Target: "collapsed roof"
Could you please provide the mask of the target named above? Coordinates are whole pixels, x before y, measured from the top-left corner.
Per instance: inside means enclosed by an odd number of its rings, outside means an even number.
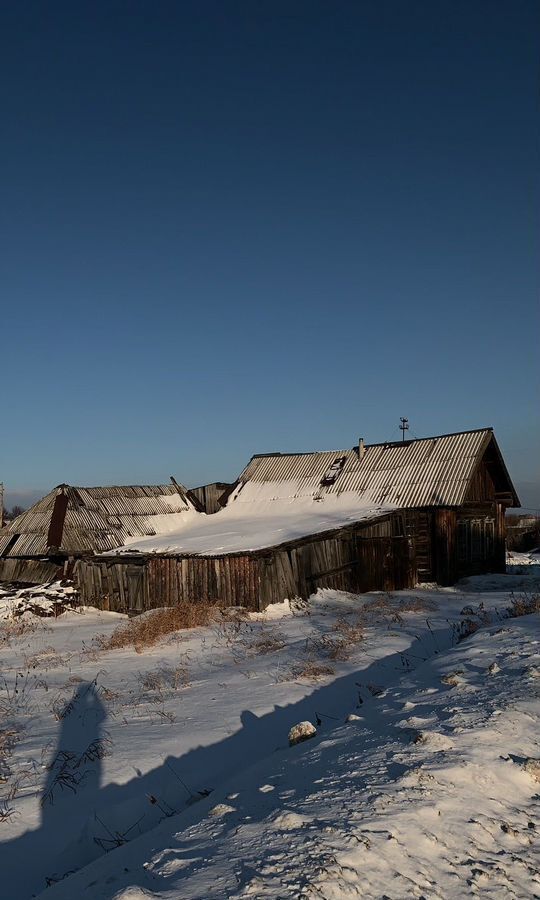
[[[54,553],[69,554],[107,551],[124,544],[127,540],[151,536],[180,526],[184,519],[199,515],[197,503],[182,486],[175,483],[169,485],[93,487],[76,487],[65,484],[59,485],[28,510],[13,520],[0,531],[0,557],[46,556]]]

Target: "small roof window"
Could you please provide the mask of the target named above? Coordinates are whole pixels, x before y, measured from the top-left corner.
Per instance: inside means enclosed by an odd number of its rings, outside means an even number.
[[[335,459],[321,480],[320,485],[323,486],[328,486],[334,484],[336,480],[343,468],[346,460],[346,456],[340,456]]]

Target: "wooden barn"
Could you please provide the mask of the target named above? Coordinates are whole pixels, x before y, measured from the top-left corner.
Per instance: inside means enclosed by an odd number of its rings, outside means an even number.
[[[8,523],[0,532],[0,581],[13,581],[29,583],[41,583],[71,572],[74,560],[80,557],[103,552],[123,545],[126,541],[149,536],[178,527],[189,514],[196,515],[201,506],[184,487],[175,482],[170,485],[92,487],[76,487],[65,484],[60,484],[28,510]]]
[[[505,571],[505,508],[520,504],[491,428],[402,442],[366,445],[361,441],[352,449],[312,453],[255,455],[227,494],[226,507],[214,515],[188,519],[177,531],[125,543],[119,551],[78,561],[75,571],[84,602],[117,611],[133,613],[182,601],[199,601],[261,609],[272,603],[295,597],[306,598],[321,586],[352,591],[402,589],[423,581],[449,585],[466,575]]]

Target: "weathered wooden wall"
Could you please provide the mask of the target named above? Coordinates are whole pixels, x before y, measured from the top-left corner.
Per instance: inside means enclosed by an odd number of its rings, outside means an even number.
[[[493,480],[486,464],[482,461],[471,481],[466,498],[468,502],[487,502],[495,500],[495,486]]]
[[[417,577],[418,582],[430,582],[435,581],[433,551],[433,509],[408,509],[402,511],[404,527],[404,533],[413,544]]]
[[[392,515],[377,523],[351,526],[263,551],[215,557],[157,555],[136,557],[94,557],[77,560],[74,575],[84,603],[119,612],[135,613],[184,601],[214,603],[224,606],[240,605],[254,610],[263,609],[271,603],[297,597],[305,599],[320,587],[354,591],[399,589],[413,586],[416,580],[413,544],[404,534],[394,534],[403,530],[402,523]]]
[[[24,584],[42,584],[59,579],[69,574],[64,564],[51,561],[47,559],[28,559],[6,558],[0,560],[0,582],[8,582]]]
[[[437,509],[432,511],[433,534],[432,543],[433,569],[434,580],[441,585],[451,585],[463,577],[490,572],[506,572],[505,535],[505,509],[501,503],[495,502],[477,501],[468,503],[457,509]]]
[[[503,504],[497,502],[489,503],[469,503],[459,509],[457,513],[454,581],[462,577],[489,572],[505,573],[506,569],[505,522],[505,509]]]
[[[42,583],[73,574],[84,603],[119,612],[134,613],[183,601],[213,603],[224,606],[241,605],[254,610],[294,597],[306,598],[320,587],[358,592],[408,588],[420,581],[435,581],[444,585],[454,584],[461,577],[489,572],[505,572],[505,534],[504,505],[483,500],[468,503],[458,509],[425,509],[397,511],[373,523],[357,524],[261,551],[217,557],[174,556],[170,555],[91,557],[62,561],[22,559],[0,559],[0,581]]]
[[[413,586],[419,581],[436,581],[443,585],[453,584],[461,577],[492,571],[505,572],[504,507],[497,502],[470,502],[457,510],[444,508],[397,511],[376,522],[350,526],[262,551],[217,557],[173,556],[169,555],[98,557],[81,559],[76,563],[74,574],[84,603],[119,612],[135,613],[184,601],[214,603],[224,606],[241,605],[253,610],[265,609],[269,604],[297,597],[305,599],[321,587],[357,592],[402,589]]]
[[[232,486],[228,483],[216,482],[191,489],[190,494],[195,496],[200,503],[204,511],[208,514],[213,514],[217,512],[222,508],[219,502],[219,500],[227,489]]]

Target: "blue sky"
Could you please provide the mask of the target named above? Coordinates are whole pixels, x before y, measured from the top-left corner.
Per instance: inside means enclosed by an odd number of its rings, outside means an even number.
[[[399,415],[409,416],[412,435],[420,436],[493,425],[525,506],[540,506],[538,389],[540,184],[538,164],[538,110],[540,7],[537,2],[461,2],[457,0],[349,2],[129,2],[5,3],[0,14],[1,138],[0,142],[4,432],[0,469],[10,499],[66,481],[77,484],[161,482],[173,474],[188,485],[234,478],[253,452],[331,448],[398,438]]]

